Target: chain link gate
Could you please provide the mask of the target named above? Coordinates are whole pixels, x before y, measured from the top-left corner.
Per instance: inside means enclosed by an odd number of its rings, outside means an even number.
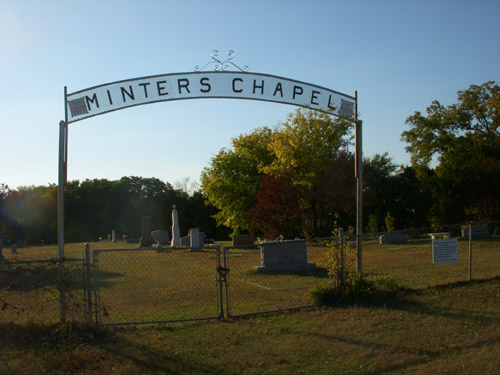
[[[175,322],[221,319],[225,316],[222,299],[225,281],[221,258],[220,246],[216,245],[200,251],[191,251],[187,249],[119,249],[93,250],[93,306],[92,310],[97,325],[120,325],[161,324]]]

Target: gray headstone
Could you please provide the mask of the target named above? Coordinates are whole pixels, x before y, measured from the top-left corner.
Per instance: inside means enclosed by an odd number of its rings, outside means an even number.
[[[379,244],[406,244],[408,240],[406,234],[402,233],[395,232],[391,232],[384,235],[379,236]]]
[[[170,236],[168,231],[162,230],[156,230],[151,232],[151,235],[154,241],[157,242],[162,245],[170,245]]]
[[[500,226],[499,226],[495,228],[493,234],[494,235],[496,235],[494,236],[500,235]]]
[[[234,237],[233,235],[232,246],[252,245],[254,244],[255,238],[253,235],[235,235]]]
[[[181,237],[179,242],[179,246],[185,247],[189,247],[190,245],[190,237],[188,236],[183,236],[185,237]]]
[[[199,228],[191,228],[189,231],[190,245],[188,246],[190,246],[192,250],[196,250],[201,249],[200,235]]]
[[[152,237],[151,234],[151,230],[150,217],[148,216],[143,216],[142,219],[141,238],[140,240],[139,247],[148,247],[152,246],[154,242]]]
[[[486,238],[489,237],[489,233],[487,225],[486,225],[480,224],[482,225],[472,225],[472,231],[471,235],[472,239]],[[467,238],[469,238],[469,227],[464,227],[466,228],[462,228],[462,237]]]
[[[257,268],[257,272],[290,271],[312,270],[316,267],[315,263],[307,263],[307,245],[305,240],[300,241],[280,242],[275,242],[263,243],[260,245],[261,249],[261,266]]]

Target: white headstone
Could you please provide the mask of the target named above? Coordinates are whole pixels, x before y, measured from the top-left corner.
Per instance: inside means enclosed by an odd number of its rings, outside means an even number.
[[[171,246],[179,246],[181,245],[180,240],[180,229],[178,221],[178,215],[175,204],[174,206],[173,204],[172,217],[172,235]]]
[[[116,235],[116,230],[113,229],[112,232],[112,236],[111,234],[112,240],[112,242],[115,243],[117,242]]]

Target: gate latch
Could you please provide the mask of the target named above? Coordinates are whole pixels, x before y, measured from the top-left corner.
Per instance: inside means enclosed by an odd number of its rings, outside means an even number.
[[[224,267],[220,266],[216,268],[219,275],[219,280],[224,282],[227,280],[227,276],[230,270],[231,269]]]

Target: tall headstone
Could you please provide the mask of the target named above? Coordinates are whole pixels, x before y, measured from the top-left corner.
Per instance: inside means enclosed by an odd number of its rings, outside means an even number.
[[[173,205],[172,216],[172,235],[171,246],[179,246],[181,245],[180,240],[180,229],[178,219],[178,214],[176,209],[176,205]]]
[[[190,242],[190,246],[191,250],[199,250],[202,248],[200,238],[200,233],[199,228],[191,228],[189,231]]]
[[[113,229],[112,232],[111,238],[113,243],[116,243],[117,242],[116,235],[116,230]]]
[[[142,227],[141,231],[142,235],[139,243],[139,247],[148,247],[152,246],[154,242],[152,237],[151,234],[151,229],[150,216],[143,216],[142,219]]]

